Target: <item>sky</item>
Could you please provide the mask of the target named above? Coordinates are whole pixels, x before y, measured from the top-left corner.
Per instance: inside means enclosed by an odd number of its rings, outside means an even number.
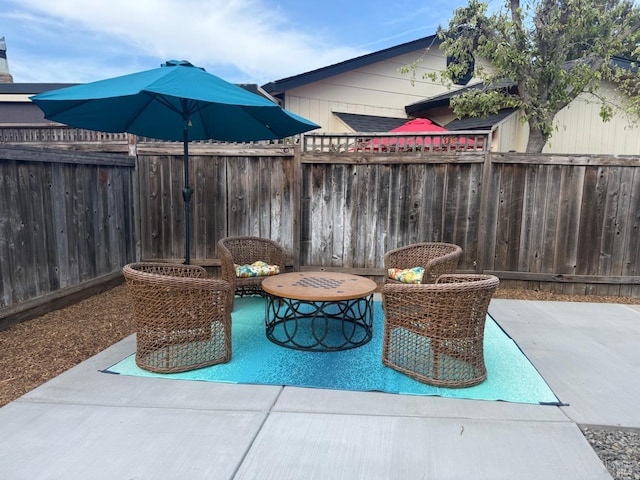
[[[468,4],[467,0],[369,0],[365,1],[331,0],[316,1],[312,0],[0,0],[0,37],[5,36],[9,69],[15,83],[83,83],[154,68],[170,59],[187,60],[230,82],[263,84],[309,71],[434,34],[439,25],[446,26],[455,9]]]

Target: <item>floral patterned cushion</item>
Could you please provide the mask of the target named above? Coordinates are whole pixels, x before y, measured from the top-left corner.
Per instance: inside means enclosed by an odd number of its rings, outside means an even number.
[[[406,269],[392,268],[388,269],[388,275],[391,279],[405,283],[412,284],[420,284],[422,281],[425,269],[422,267],[413,267],[415,268]]]
[[[261,261],[257,261],[252,264],[248,265],[239,265],[235,264],[236,272],[236,277],[241,278],[264,276],[268,276],[275,275],[280,273],[280,267],[277,265],[271,265],[265,262]]]

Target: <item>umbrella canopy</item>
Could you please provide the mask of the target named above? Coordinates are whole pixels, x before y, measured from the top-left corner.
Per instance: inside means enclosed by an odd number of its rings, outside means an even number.
[[[187,124],[189,140],[249,141],[279,139],[318,128],[316,124],[285,110],[269,100],[226,81],[186,62],[172,60],[155,69],[47,92],[32,96],[31,100],[42,109],[47,119],[80,128],[115,133],[125,132],[163,140],[182,141],[184,131]]]
[[[108,132],[132,134],[169,141],[184,141],[184,188],[186,241],[185,252],[185,263],[190,263],[190,202],[193,190],[189,187],[188,144],[189,140],[213,140],[236,142],[279,139],[316,129],[319,125],[287,111],[269,100],[226,81],[186,61],[172,60],[155,69],[47,92],[30,97],[47,119],[79,128]]]
[[[391,130],[391,132],[405,132],[409,133],[416,132],[446,132],[446,129],[435,124],[428,119],[424,118],[417,118],[408,121],[402,125]]]

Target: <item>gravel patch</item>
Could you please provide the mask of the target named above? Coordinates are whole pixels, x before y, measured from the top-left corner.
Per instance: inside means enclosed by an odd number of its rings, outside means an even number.
[[[131,314],[125,286],[122,285],[71,306],[13,326],[0,332],[0,407],[16,399],[54,377],[133,333],[135,328]],[[615,480],[640,480],[640,432],[622,430],[613,428],[582,428],[583,434]],[[640,298],[564,295],[532,290],[498,289],[495,298],[613,303],[640,304]]]
[[[604,429],[582,428],[583,434],[590,444],[611,475],[616,480],[640,480],[640,433],[628,431]]]

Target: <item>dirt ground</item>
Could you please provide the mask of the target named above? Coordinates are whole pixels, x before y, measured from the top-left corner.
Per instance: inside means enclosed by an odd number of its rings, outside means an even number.
[[[125,285],[120,285],[106,292],[65,308],[13,326],[0,332],[0,406],[7,404],[52,378],[135,332],[134,324],[130,310]],[[505,298],[539,300],[578,301],[590,302],[640,304],[640,298],[631,299],[627,298],[591,296],[571,296],[528,290],[498,289],[494,298]]]

